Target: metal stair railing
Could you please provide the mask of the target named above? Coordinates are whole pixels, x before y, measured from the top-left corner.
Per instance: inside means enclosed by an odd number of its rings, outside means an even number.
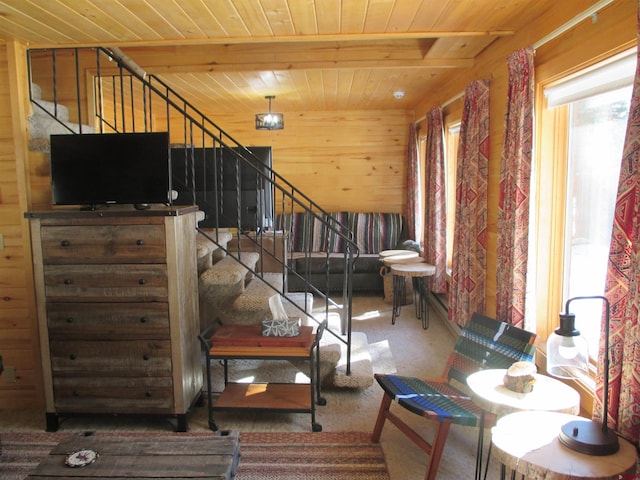
[[[313,312],[307,311],[307,301],[301,306],[290,300],[287,279],[292,277],[303,283],[302,292],[322,300],[325,319],[335,310],[340,316],[340,331],[326,330],[346,346],[346,373],[350,375],[351,359],[352,308],[352,272],[359,255],[359,250],[352,233],[305,194],[263,162],[248,148],[242,145],[157,76],[148,75],[116,49],[86,47],[72,48],[33,49],[27,51],[30,99],[33,105],[59,123],[58,108],[68,102],[75,104],[75,110],[69,110],[71,121],[77,121],[77,130],[65,125],[70,134],[82,134],[94,130],[100,133],[122,133],[164,131],[170,132],[171,143],[185,150],[183,170],[175,186],[190,197],[188,201],[211,213],[212,229],[197,228],[203,235],[228,254],[232,253],[219,240],[220,225],[233,225],[238,251],[235,258],[258,279],[280,294],[305,316],[313,318]],[[311,282],[308,270],[301,273],[291,268],[291,258],[280,259],[274,251],[264,248],[265,238],[272,234],[276,244],[276,231],[268,227],[284,228],[284,224],[273,225],[277,211],[278,219],[301,211],[309,223],[304,229],[316,225],[328,232],[328,237],[345,245],[341,252],[332,254],[333,245],[327,243],[319,254],[307,246],[303,254],[306,259],[320,255],[326,268],[324,282]],[[272,194],[272,205],[248,205],[243,198],[242,181],[246,182],[247,172],[254,180],[256,198],[268,189]],[[283,277],[283,288],[279,289],[264,280],[262,267],[265,257],[277,264]],[[339,257],[344,276],[339,299],[335,300],[329,280],[333,257]],[[250,244],[251,250],[260,252],[260,263],[255,270],[243,262],[241,240]],[[53,111],[34,98],[32,84],[46,85],[45,91],[53,100]],[[248,233],[241,221],[246,211],[256,227],[254,235]],[[235,188],[230,198],[222,195],[230,179]],[[287,251],[288,234],[278,236],[282,250]],[[232,164],[232,177],[226,176],[223,167]],[[89,118],[94,124],[83,130],[82,122]],[[204,156],[200,165],[196,154],[201,149]],[[207,161],[206,153],[210,150],[214,152],[212,161]],[[73,89],[68,79],[72,73]],[[264,218],[272,220],[265,227]],[[179,204],[170,199],[168,204]]]

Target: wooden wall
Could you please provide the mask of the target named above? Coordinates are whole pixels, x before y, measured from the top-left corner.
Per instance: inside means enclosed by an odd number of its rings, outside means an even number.
[[[413,112],[387,111],[283,112],[285,117],[285,129],[278,131],[255,131],[253,113],[245,112],[230,116],[210,116],[226,131],[242,144],[249,146],[271,145],[273,149],[273,159],[274,169],[327,211],[351,210],[356,211],[404,212],[405,205],[404,190],[406,179],[406,154],[409,123],[413,120]]]
[[[0,352],[6,369],[0,378],[0,408],[27,408],[43,405],[31,262],[29,230],[22,213],[28,208],[29,196],[26,153],[27,149],[27,118],[25,52],[23,47],[13,44],[0,44],[0,233],[3,239],[3,247],[0,251]]]

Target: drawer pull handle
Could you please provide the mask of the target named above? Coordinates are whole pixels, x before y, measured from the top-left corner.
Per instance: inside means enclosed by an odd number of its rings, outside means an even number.
[[[66,317],[66,322],[68,323],[72,323],[74,322],[74,318],[72,317],[68,317],[67,319]]]
[[[136,245],[140,246],[144,245],[144,241],[142,239],[138,239],[136,242]]]
[[[145,393],[145,397],[149,397],[148,398],[152,396],[152,393],[148,391],[146,392]]]
[[[147,317],[141,317],[140,319],[140,323],[146,323],[147,321]]]
[[[72,280],[73,279],[64,279],[63,283],[66,285],[71,285],[73,283]]]
[[[150,356],[146,354],[143,355],[143,360],[147,361],[148,359],[149,361]]]
[[[61,247],[68,247],[70,246],[70,242],[68,240],[64,240],[62,241],[61,242]]]
[[[70,354],[69,356],[70,360],[75,360],[77,358],[76,354]]]
[[[146,282],[144,278],[142,278],[138,280],[138,282],[140,285],[144,285]]]

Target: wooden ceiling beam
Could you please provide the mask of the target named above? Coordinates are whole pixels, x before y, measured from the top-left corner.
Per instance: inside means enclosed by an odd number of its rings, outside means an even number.
[[[373,60],[318,61],[280,62],[223,63],[179,65],[167,65],[141,66],[148,74],[177,73],[194,73],[242,71],[272,71],[295,70],[353,68],[431,68],[436,69],[471,68],[474,64],[474,59],[430,59],[412,60],[398,59],[382,60],[377,59]]]
[[[469,31],[461,30],[459,31],[423,31],[376,33],[326,34],[286,35],[262,36],[232,37],[188,38],[179,38],[155,40],[110,41],[109,45],[119,47],[155,47],[185,45],[231,45],[254,44],[267,44],[283,42],[289,43],[306,42],[339,42],[391,40],[432,39],[454,37],[499,37],[512,36],[515,32],[511,30],[505,30]],[[94,47],[103,45],[93,43],[87,44],[73,43],[67,44],[61,43],[53,44],[31,44],[30,48]]]

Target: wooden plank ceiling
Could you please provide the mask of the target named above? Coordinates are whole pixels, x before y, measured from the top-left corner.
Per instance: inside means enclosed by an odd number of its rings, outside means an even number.
[[[266,95],[275,95],[273,111],[411,109],[443,81],[443,75],[473,67],[475,57],[498,38],[512,35],[558,0],[52,0],[0,0],[0,39],[25,41],[32,47],[93,46],[118,47],[147,73],[156,74],[195,104],[202,102],[216,105],[216,111],[264,111],[267,106]],[[568,4],[590,6],[594,1],[562,0]],[[396,90],[406,93],[401,100],[393,98]]]

